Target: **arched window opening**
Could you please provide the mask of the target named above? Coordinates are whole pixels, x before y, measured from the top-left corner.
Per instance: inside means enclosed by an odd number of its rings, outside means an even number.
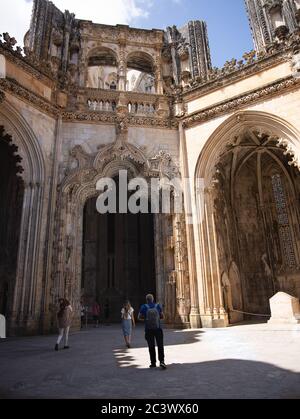
[[[89,59],[88,63],[87,86],[89,88],[101,89],[110,90],[117,90],[118,80],[118,66],[117,59],[113,51],[104,48],[99,50],[92,55]]]
[[[140,53],[135,53],[130,56],[127,61],[127,91],[131,91],[136,92],[153,94],[156,92],[155,81],[154,69],[154,65],[151,57],[146,54]]]

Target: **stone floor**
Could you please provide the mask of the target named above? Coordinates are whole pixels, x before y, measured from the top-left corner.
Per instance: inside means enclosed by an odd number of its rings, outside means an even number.
[[[24,338],[14,338],[0,341],[0,398],[85,398],[166,399],[241,398],[300,398],[300,331],[289,331],[284,328],[270,329],[266,324],[238,326],[226,329],[185,331],[165,330],[166,360],[169,366],[167,371],[149,369],[148,353],[143,336],[143,330],[141,326],[134,332],[134,349],[124,349],[120,328],[116,326],[103,326],[98,329],[90,329],[71,335],[71,350],[54,352],[55,336]]]

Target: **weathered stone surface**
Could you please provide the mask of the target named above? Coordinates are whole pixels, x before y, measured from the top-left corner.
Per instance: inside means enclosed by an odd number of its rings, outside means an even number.
[[[269,324],[283,324],[287,323],[294,324],[300,324],[300,303],[298,299],[287,294],[283,292],[280,292],[270,299],[271,314],[272,314],[271,321],[270,319]]]

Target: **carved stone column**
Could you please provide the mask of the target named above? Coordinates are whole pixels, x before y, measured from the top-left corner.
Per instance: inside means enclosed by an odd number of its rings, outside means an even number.
[[[161,57],[159,52],[158,54],[155,61],[155,75],[156,89],[156,93],[162,95],[163,95],[164,91],[163,90],[163,81],[162,66],[162,62]]]
[[[56,250],[54,244],[57,238],[57,221],[58,214],[55,212],[60,209],[58,205],[58,191],[57,187],[59,174],[59,163],[62,147],[62,137],[61,133],[62,127],[62,120],[60,116],[57,121],[56,125],[55,142],[53,157],[53,161],[51,177],[49,206],[48,219],[46,230],[46,248],[47,256],[45,264],[45,280],[42,297],[42,310],[43,314],[42,319],[42,330],[47,333],[51,328],[51,310],[53,295],[53,289],[51,281],[53,278],[54,272],[52,271],[53,265],[53,258]]]
[[[165,320],[168,325],[174,325],[176,314],[176,282],[174,274],[175,265],[174,264],[174,250],[173,229],[172,216],[163,214],[158,214],[156,218],[160,221],[157,239],[159,244],[159,249],[160,254],[158,254],[160,267],[160,277],[157,278],[158,285],[157,286],[158,294],[160,291],[163,295],[164,306]]]
[[[201,328],[201,322],[199,310],[198,283],[196,264],[194,229],[193,225],[191,223],[192,214],[191,213],[191,191],[188,182],[184,182],[185,209],[186,209],[185,217],[186,225],[187,248],[188,254],[189,274],[190,286],[191,302],[190,323],[192,328]],[[190,179],[189,172],[187,154],[186,138],[184,129],[181,122],[180,124],[179,130],[180,136],[180,143],[182,175],[185,179]]]
[[[118,73],[119,77],[118,84],[118,90],[121,91],[126,91],[127,89],[127,68],[125,56],[125,43],[120,41],[119,64],[118,62]]]
[[[11,318],[9,327],[12,334],[16,331],[28,334],[38,331],[39,324],[40,308],[38,301],[39,300],[37,289],[40,278],[38,277],[39,267],[39,258],[40,244],[39,240],[40,232],[40,222],[39,218],[42,204],[43,188],[39,183],[29,182],[25,184],[23,204],[23,210],[21,224],[19,244],[19,253],[17,265],[17,269],[14,298]]]
[[[173,222],[175,259],[176,301],[176,319],[175,317],[176,324],[185,327],[189,327],[190,323],[189,320],[189,316],[191,309],[188,264],[188,259],[186,239],[186,235],[184,215],[182,214],[175,214]]]

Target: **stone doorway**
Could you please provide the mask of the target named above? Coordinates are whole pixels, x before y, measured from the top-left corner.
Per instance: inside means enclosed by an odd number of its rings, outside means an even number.
[[[10,136],[4,133],[0,126],[0,194],[1,198],[0,203],[0,313],[8,317],[12,309],[15,285],[19,244],[21,218],[22,216],[22,208],[24,192],[24,182],[18,175],[22,170],[20,165],[21,159],[17,154],[18,148],[13,144]]]
[[[129,299],[136,312],[144,301],[146,293],[156,294],[156,285],[154,239],[154,218],[152,214],[110,214],[102,215],[97,212],[96,205],[96,198],[90,198],[85,205],[83,219],[83,250],[82,273],[82,291],[86,305],[91,306],[94,300],[98,300],[102,310],[102,319],[106,322],[120,322],[120,313],[124,300]]]

